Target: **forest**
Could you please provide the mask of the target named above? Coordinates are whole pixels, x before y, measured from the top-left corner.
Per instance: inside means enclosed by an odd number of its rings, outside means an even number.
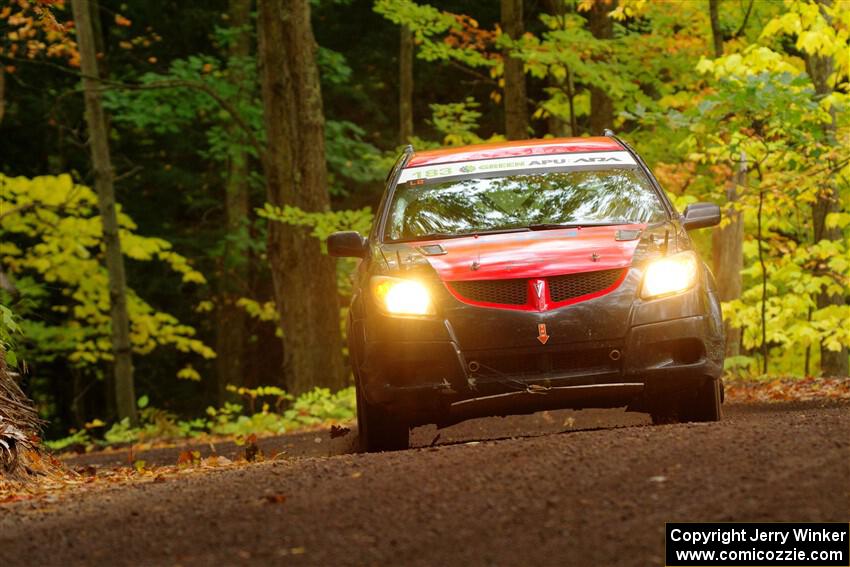
[[[141,436],[278,432],[353,414],[353,392],[344,334],[354,261],[328,257],[324,240],[338,229],[367,232],[389,171],[405,144],[424,149],[502,140],[598,135],[610,128],[642,154],[679,210],[700,200],[721,205],[722,225],[694,237],[717,280],[726,328],[726,372],[737,380],[848,376],[850,338],[850,2],[842,0],[214,0],[0,0],[0,348],[45,422],[45,437],[60,444],[133,441]]]

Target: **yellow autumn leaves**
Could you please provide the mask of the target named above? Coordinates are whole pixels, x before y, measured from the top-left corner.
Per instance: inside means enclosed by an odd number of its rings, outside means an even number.
[[[91,188],[73,183],[69,175],[12,178],[0,174],[0,266],[16,280],[22,303],[33,305],[48,303],[57,316],[54,322],[36,321],[25,332],[28,338],[39,343],[39,350],[54,356],[64,356],[74,364],[92,364],[111,359],[108,277],[102,262],[102,225],[96,208],[97,198]],[[131,345],[136,354],[146,354],[160,346],[169,346],[184,353],[213,359],[215,352],[197,338],[194,327],[181,324],[176,317],[156,310],[130,288],[128,292],[128,309],[131,320]],[[205,278],[165,240],[136,234],[134,221],[119,209],[120,233],[125,257],[141,262],[160,261],[177,273],[184,284],[205,284]],[[180,379],[198,380],[197,373],[189,364],[177,374]]]

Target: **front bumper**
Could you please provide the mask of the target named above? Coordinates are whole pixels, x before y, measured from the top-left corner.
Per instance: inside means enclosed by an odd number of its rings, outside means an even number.
[[[488,329],[484,315],[494,317],[492,310],[484,310],[477,329],[457,329],[457,320],[400,320],[386,317],[367,334],[364,324],[350,330],[361,338],[361,354],[357,365],[359,381],[368,400],[408,417],[412,424],[436,422],[442,426],[474,417],[528,413],[545,409],[567,408],[641,406],[643,400],[663,391],[691,386],[694,380],[719,377],[722,371],[723,343],[720,320],[703,290],[698,288],[678,296],[646,302],[635,301],[623,325],[624,333],[583,340],[561,340],[542,344],[527,333],[511,347],[485,348]],[[536,328],[536,322],[546,316],[556,330],[560,321],[568,321],[571,329],[581,328],[581,321],[570,315],[594,316],[591,304],[564,308],[572,312],[510,314],[512,318],[525,317],[515,326],[523,329]],[[465,318],[474,323],[474,312],[466,311]],[[588,338],[573,331],[573,339]],[[589,321],[586,328],[596,328]]]

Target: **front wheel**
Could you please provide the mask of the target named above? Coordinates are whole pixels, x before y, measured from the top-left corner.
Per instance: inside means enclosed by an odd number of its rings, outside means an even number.
[[[360,387],[357,387],[356,392],[358,430],[360,450],[364,452],[371,452],[401,450],[409,448],[409,426],[401,420],[391,415],[382,408],[369,403],[365,398]]]
[[[722,417],[722,412],[721,407],[723,394],[722,389],[722,382],[718,379],[706,379],[700,386],[692,396],[684,399],[682,404],[681,413],[682,421],[699,422],[709,422],[720,421]]]

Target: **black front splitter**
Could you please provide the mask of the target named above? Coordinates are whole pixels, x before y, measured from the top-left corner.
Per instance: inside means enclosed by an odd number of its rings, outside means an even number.
[[[644,384],[637,382],[617,382],[596,384],[557,386],[546,388],[529,386],[528,389],[465,399],[450,404],[446,412],[442,413],[436,421],[438,427],[446,427],[470,419],[492,416],[501,416],[533,413],[539,411],[569,408],[578,409],[589,407],[600,408],[625,406],[643,392]]]

